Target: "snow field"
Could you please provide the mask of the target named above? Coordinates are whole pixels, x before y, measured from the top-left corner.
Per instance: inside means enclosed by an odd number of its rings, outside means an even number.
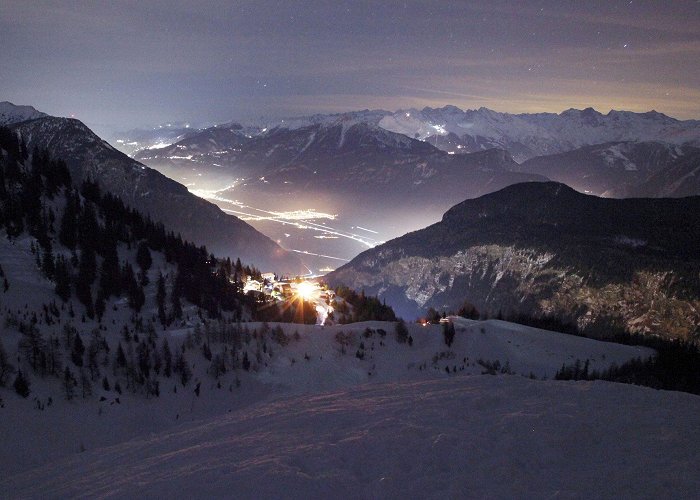
[[[700,397],[609,383],[536,381],[514,376],[477,376],[363,385],[312,395],[290,396],[267,400],[231,413],[185,424],[152,436],[78,454],[0,479],[0,495],[6,498],[23,497],[62,498],[66,497],[157,498],[173,497],[300,498],[318,497],[357,498],[454,498],[477,497],[500,498],[621,498],[695,497],[700,486],[696,465],[700,454]]]

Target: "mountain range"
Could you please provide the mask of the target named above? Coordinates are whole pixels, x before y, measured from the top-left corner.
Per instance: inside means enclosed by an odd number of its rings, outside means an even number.
[[[376,121],[377,116],[370,112],[316,118],[283,124],[254,135],[239,124],[208,129],[165,148],[144,150],[136,155],[139,160],[188,186],[192,190],[207,197],[224,209],[246,217],[253,226],[288,246],[308,253],[303,256],[305,264],[317,271],[337,264],[337,259],[351,259],[364,248],[367,235],[381,242],[437,220],[447,207],[464,199],[481,195],[517,182],[547,180],[543,176],[516,171],[518,166],[506,151],[493,149],[464,155],[450,154],[422,141],[386,130],[366,118]],[[300,229],[295,221],[278,219],[280,212],[319,210],[332,216],[332,235],[311,235],[308,222],[317,224],[313,219],[302,219]],[[370,229],[370,234],[358,234],[357,227]]]
[[[485,108],[464,111],[451,105],[441,108],[430,108],[402,110],[383,117],[379,123],[383,128],[427,141],[445,150],[471,152],[495,147],[508,150],[519,163],[533,157],[565,152],[585,146],[612,142],[645,141],[656,141],[674,144],[686,144],[700,145],[700,122],[696,120],[681,121],[654,111],[643,113],[613,110],[604,115],[590,107],[583,110],[571,109],[558,113],[511,114],[498,112]]]
[[[548,179],[566,183],[579,191],[610,197],[674,197],[700,194],[699,176],[700,122],[696,120],[680,121],[657,112],[639,113],[613,110],[604,115],[590,108],[553,113],[517,114],[499,113],[485,108],[463,111],[453,106],[441,108],[410,109],[393,112],[366,110],[341,114],[308,116],[268,123],[264,126],[244,126],[233,123],[204,129],[166,147],[143,149],[135,157],[183,182],[205,190],[233,184],[237,196],[257,190],[291,193],[308,190],[341,196],[349,193],[353,200],[365,195],[372,202],[379,192],[392,203],[420,191],[427,200],[439,197],[448,203],[437,202],[443,210],[463,199],[478,196],[516,182]]]
[[[613,110],[604,115],[590,107],[582,110],[571,109],[558,113],[531,113],[515,114],[498,112],[484,107],[474,110],[462,110],[455,106],[448,105],[441,108],[404,109],[393,112],[378,110],[365,110],[338,114],[314,115],[274,120],[245,126],[246,135],[255,136],[279,128],[293,130],[314,125],[329,125],[342,121],[362,122],[429,143],[442,150],[455,153],[466,153],[495,148],[508,150],[518,163],[533,157],[560,153],[591,145],[613,142],[643,142],[654,141],[677,145],[686,144],[700,146],[700,120],[679,120],[655,111],[643,113]],[[154,145],[164,142],[169,127],[161,125],[148,132],[142,130],[138,136],[142,142],[142,149],[152,149]],[[244,127],[231,123],[211,128]],[[196,135],[192,129],[181,129],[189,136]],[[135,133],[124,133],[123,138],[135,138]]]
[[[618,330],[697,340],[700,336],[700,203],[699,196],[677,199],[606,199],[581,194],[560,183],[524,183],[475,199],[464,201],[447,211],[440,222],[366,251],[325,277],[331,285],[344,285],[383,297],[399,313],[411,318],[429,308],[456,311],[466,299],[483,314],[550,316],[562,318],[595,335],[607,336]]]
[[[317,269],[337,265],[337,259],[349,259],[365,248],[433,223],[452,205],[521,182],[554,180],[568,184],[581,192],[609,197],[676,197],[700,194],[699,174],[700,121],[680,121],[657,112],[641,113],[614,110],[604,115],[592,109],[568,110],[561,113],[516,114],[500,113],[485,108],[464,111],[452,106],[394,111],[371,110],[291,118],[252,125],[230,123],[204,129],[166,147],[144,149],[134,154],[137,159],[186,185],[190,189],[243,218],[279,242],[304,253],[305,264]],[[280,218],[282,212],[316,210],[333,216],[332,230],[351,234],[350,238],[316,240],[309,236],[309,225]],[[372,241],[357,233],[356,227],[372,229]]]
[[[486,184],[505,185],[513,182],[543,178],[536,175],[515,172],[517,165],[507,153],[501,150],[489,150],[470,155],[450,155],[425,142],[392,132],[376,125],[349,117],[343,117],[334,121],[290,128],[280,126],[255,136],[248,136],[240,125],[210,129],[165,148],[147,150],[138,154],[137,158],[157,166],[163,163],[186,168],[191,165],[198,170],[228,168],[246,182],[236,184],[236,190],[266,190],[280,193],[325,190],[337,196],[349,194],[375,200],[380,193],[383,199],[391,203],[413,193],[459,199],[476,196],[491,189]]]
[[[571,151],[551,155],[532,158],[519,165],[518,170],[529,173],[542,175],[552,180],[564,183],[581,192],[615,198],[644,197],[682,197],[700,194],[700,148],[686,144],[680,145],[658,142],[615,142],[582,147]]]

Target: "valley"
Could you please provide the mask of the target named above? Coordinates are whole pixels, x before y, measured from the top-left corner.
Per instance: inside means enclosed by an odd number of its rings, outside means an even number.
[[[700,128],[694,121],[679,121],[657,113],[609,112],[606,116],[591,109],[568,110],[560,114],[511,115],[484,109],[463,111],[450,105],[439,109],[358,112],[290,118],[256,125],[225,124],[196,131],[163,146],[168,137],[159,130],[139,137],[147,147],[131,154],[151,167],[187,186],[189,190],[248,222],[283,247],[298,255],[312,274],[324,274],[374,246],[440,221],[445,210],[467,198],[475,198],[519,182],[556,180],[587,194],[609,197],[662,196],[684,196],[700,194],[700,187],[695,186]]]

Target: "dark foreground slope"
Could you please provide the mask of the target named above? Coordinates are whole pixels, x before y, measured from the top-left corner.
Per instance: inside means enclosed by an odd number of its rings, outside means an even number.
[[[429,307],[456,309],[467,299],[483,313],[553,314],[578,323],[579,328],[598,329],[603,335],[614,326],[636,332],[686,338],[700,336],[700,197],[673,199],[605,199],[583,195],[559,183],[527,183],[511,186],[496,193],[463,202],[446,212],[441,222],[369,250],[328,276],[329,282],[365,289],[367,293],[377,293],[404,315],[415,315]]]

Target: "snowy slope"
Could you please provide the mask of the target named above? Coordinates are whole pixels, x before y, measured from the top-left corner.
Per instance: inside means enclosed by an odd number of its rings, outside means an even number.
[[[8,125],[47,116],[45,113],[40,112],[31,106],[26,105],[22,106],[18,106],[6,101],[0,102],[0,125]]]
[[[176,378],[161,378],[161,397],[148,399],[141,395],[118,394],[95,387],[95,396],[85,401],[64,401],[59,381],[32,376],[32,395],[24,401],[8,389],[0,389],[2,425],[0,429],[0,469],[12,474],[78,453],[82,449],[93,450],[164,432],[185,421],[194,422],[242,409],[261,402],[303,393],[309,397],[328,391],[353,390],[369,384],[386,383],[401,384],[413,381],[456,378],[463,379],[465,375],[481,376],[485,369],[478,361],[499,362],[514,374],[552,378],[557,369],[578,359],[590,361],[593,370],[638,357],[645,358],[653,353],[647,349],[600,342],[497,321],[474,322],[455,318],[457,334],[451,349],[444,345],[440,326],[407,325],[413,340],[413,346],[396,343],[393,323],[369,322],[321,328],[310,325],[281,325],[292,340],[285,347],[267,339],[267,351],[256,361],[256,340],[242,346],[252,361],[250,372],[235,368],[216,380],[206,372],[210,365],[196,349],[188,353],[194,376],[193,382],[184,388]],[[125,310],[112,312],[105,324],[116,318],[116,327],[105,335],[113,350],[122,337],[120,324],[126,320]],[[169,342],[174,353],[187,342],[188,330],[175,328],[158,334]],[[266,326],[256,323],[245,323],[247,331],[262,331]],[[50,396],[54,402],[40,411],[35,408],[37,401],[46,405]],[[344,350],[336,338],[341,331],[347,340]],[[212,352],[220,352],[227,346],[212,343]],[[201,383],[199,398],[193,392],[196,383]],[[6,335],[3,344],[12,352]],[[149,297],[146,313],[153,310]],[[362,360],[356,356],[358,351],[365,352]]]
[[[591,369],[599,369],[637,357],[646,358],[654,352],[649,349],[595,341],[585,338],[555,333],[498,320],[474,321],[453,317],[457,333],[455,343],[449,348],[444,344],[441,325],[407,325],[414,341],[412,346],[397,344],[394,338],[394,325],[390,323],[368,322],[322,328],[303,325],[288,325],[303,335],[302,339],[277,352],[275,357],[259,375],[259,380],[293,392],[309,392],[334,389],[372,381],[394,382],[406,379],[421,379],[444,376],[447,368],[460,374],[481,374],[485,369],[477,361],[508,363],[513,373],[525,376],[532,374],[539,378],[552,378],[563,363],[589,360]],[[345,355],[340,355],[340,346],[334,338],[339,331],[351,336]],[[363,332],[368,328],[377,331],[383,328],[387,333],[386,338],[375,332],[368,337]],[[360,361],[355,355],[364,343],[364,359]],[[307,355],[310,359],[302,362]]]
[[[305,397],[287,397],[264,402],[230,414],[180,426],[168,432],[106,448],[91,450],[33,469],[0,478],[0,493],[4,497],[69,497],[166,498],[170,497],[303,498],[332,497],[341,498],[463,498],[467,497],[512,498],[621,498],[695,497],[700,486],[696,468],[700,453],[694,444],[700,442],[700,397],[604,383],[564,383],[532,381],[521,378],[481,376],[386,384],[372,384]]]

